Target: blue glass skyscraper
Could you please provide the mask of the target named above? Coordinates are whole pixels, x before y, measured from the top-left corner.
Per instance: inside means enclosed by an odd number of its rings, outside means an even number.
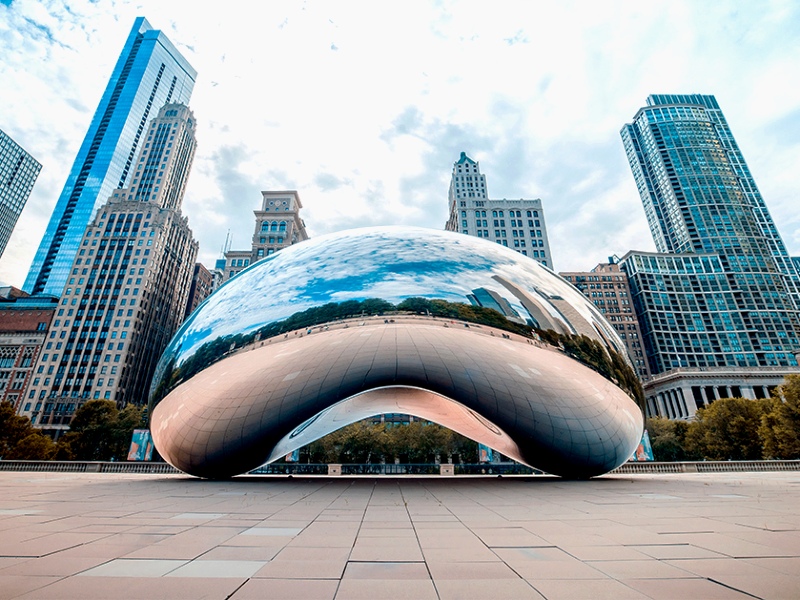
[[[189,104],[197,73],[162,32],[153,29],[146,19],[139,17],[135,21],[70,172],[24,284],[24,290],[31,293],[61,295],[84,232],[96,209],[106,201],[115,189],[126,187],[130,182],[132,168],[149,122],[167,102]]]

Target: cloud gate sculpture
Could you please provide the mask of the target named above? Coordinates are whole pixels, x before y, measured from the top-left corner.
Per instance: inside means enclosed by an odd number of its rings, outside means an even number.
[[[188,319],[167,347],[158,365],[150,393],[151,429],[156,447],[164,459],[187,474],[211,478],[231,477],[275,460],[347,424],[382,413],[403,413],[434,421],[521,462],[556,475],[579,478],[603,474],[629,459],[642,436],[641,388],[630,366],[624,345],[608,322],[580,292],[537,262],[500,245],[462,234],[406,227],[385,227],[345,231],[302,242],[257,262],[217,290]]]

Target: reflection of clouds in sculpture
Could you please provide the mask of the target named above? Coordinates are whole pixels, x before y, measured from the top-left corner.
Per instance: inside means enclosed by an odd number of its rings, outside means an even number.
[[[497,291],[521,315],[529,315],[521,301],[495,281],[487,281],[487,275],[509,280],[542,300],[542,305],[553,318],[563,319],[558,310],[544,298],[558,295],[567,302],[588,322],[604,322],[599,312],[583,295],[537,262],[502,246],[468,236],[422,229],[385,227],[349,231],[319,237],[283,250],[252,265],[222,287],[184,324],[165,355],[175,352],[178,365],[206,341],[223,336],[250,332],[301,311],[330,302],[380,298],[396,304],[409,297],[416,296],[466,303],[472,289],[483,287]],[[623,355],[625,347],[613,331],[607,329],[606,335]]]
[[[336,233],[294,245],[250,266],[209,297],[184,324],[160,360],[151,389],[154,438],[166,459],[187,472],[208,476],[234,475],[319,434],[368,412],[401,412],[404,406],[491,445],[524,462],[566,475],[585,476],[607,471],[627,459],[641,433],[642,415],[635,403],[608,378],[551,347],[535,346],[522,323],[534,323],[561,333],[583,333],[599,344],[593,351],[609,348],[625,356],[625,346],[595,307],[583,295],[544,266],[505,247],[465,235],[423,229],[386,227]],[[448,315],[444,320],[393,313],[393,319],[369,319],[374,307],[396,307],[409,299],[413,313]],[[337,326],[336,319],[364,313],[364,327]],[[303,436],[289,434],[310,419],[316,424]],[[615,368],[630,368],[618,355]]]

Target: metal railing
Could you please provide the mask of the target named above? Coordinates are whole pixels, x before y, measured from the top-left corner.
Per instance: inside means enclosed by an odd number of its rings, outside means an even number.
[[[327,475],[328,471],[328,465],[317,463],[274,463],[261,466],[249,472],[249,474],[256,475]]]
[[[341,464],[341,475],[438,475],[440,472],[440,464],[412,464],[404,463],[402,464],[390,463],[384,464]]]
[[[456,464],[454,470],[455,475],[542,475],[547,474],[543,471],[536,469],[517,463],[484,463],[482,464]]]
[[[59,472],[88,473],[137,473],[160,474],[171,474],[180,473],[180,471],[167,463],[161,462],[116,462],[94,461],[36,461],[14,460],[0,460],[0,471],[36,471]]]
[[[647,474],[800,471],[800,460],[768,460],[764,461],[708,461],[686,462],[628,462],[609,473],[624,475]],[[182,474],[179,470],[163,462],[51,461],[0,460],[0,471],[96,473],[159,474]],[[438,464],[347,464],[337,465],[343,475],[438,475],[442,466]],[[504,475],[538,476],[547,473],[516,463],[486,463],[482,464],[452,464],[455,475],[491,476]],[[314,463],[274,463],[251,470],[250,475],[328,475],[330,465]]]

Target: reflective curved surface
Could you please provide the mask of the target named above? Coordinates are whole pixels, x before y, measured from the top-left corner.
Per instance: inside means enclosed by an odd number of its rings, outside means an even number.
[[[635,400],[642,394],[620,338],[585,296],[545,267],[502,246],[461,234],[423,229],[383,227],[340,232],[294,245],[249,267],[208,298],[183,325],[162,356],[151,389],[151,429],[158,450],[166,460],[183,471],[205,477],[227,477],[253,469],[350,422],[385,412],[405,412],[443,424],[532,466],[563,476],[584,477],[608,472],[629,458],[641,437],[644,418]]]

